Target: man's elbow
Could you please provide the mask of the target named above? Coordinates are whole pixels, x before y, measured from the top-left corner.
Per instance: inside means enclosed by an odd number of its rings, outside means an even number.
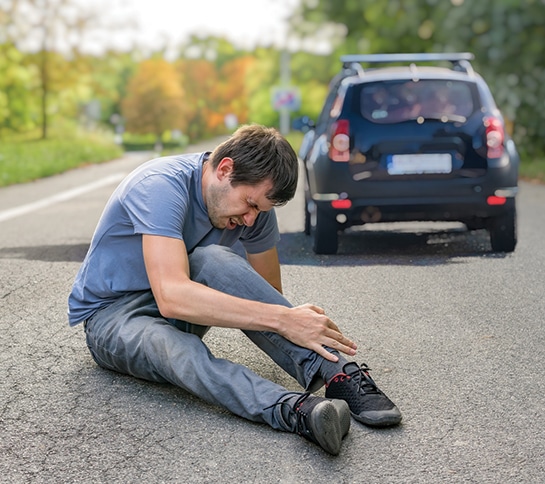
[[[177,299],[172,293],[165,289],[157,291],[153,291],[155,300],[160,314],[163,317],[167,319],[182,319],[182,315],[180,313],[179,301]]]
[[[157,303],[158,308],[161,316],[166,319],[181,319],[180,316],[177,312],[172,304],[164,303]]]

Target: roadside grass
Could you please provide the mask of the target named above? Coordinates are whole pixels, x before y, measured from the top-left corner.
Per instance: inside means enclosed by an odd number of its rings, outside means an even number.
[[[14,184],[27,182],[60,173],[87,164],[98,163],[114,159],[124,154],[122,148],[115,144],[110,136],[98,133],[75,134],[62,138],[56,136],[51,139],[39,140],[0,141],[0,187]]]
[[[527,161],[523,160],[520,165],[519,172],[520,178],[529,181],[537,182],[545,184],[545,159],[534,159],[536,160]]]

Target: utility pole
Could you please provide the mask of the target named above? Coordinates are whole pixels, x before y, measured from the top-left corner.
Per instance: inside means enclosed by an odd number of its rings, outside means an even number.
[[[290,85],[291,81],[290,58],[290,54],[287,49],[283,49],[281,53],[280,62],[280,84],[281,88],[287,89]],[[290,109],[286,106],[282,106],[279,111],[280,119],[280,132],[284,135],[288,134],[290,130]]]

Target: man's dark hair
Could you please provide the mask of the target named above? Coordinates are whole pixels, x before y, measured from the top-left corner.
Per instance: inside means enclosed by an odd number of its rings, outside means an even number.
[[[254,185],[270,179],[273,185],[272,189],[267,194],[267,198],[277,206],[283,205],[293,198],[296,190],[298,177],[298,161],[297,156],[290,144],[276,129],[258,125],[245,125],[236,130],[231,137],[219,145],[212,153],[209,160],[215,171],[221,159],[228,157],[233,160],[234,166],[230,181],[233,186],[244,184],[249,185]]]

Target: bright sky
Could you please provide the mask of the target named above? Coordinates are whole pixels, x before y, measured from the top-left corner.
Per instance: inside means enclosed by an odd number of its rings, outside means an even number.
[[[199,33],[204,35],[224,36],[236,46],[252,48],[258,45],[274,45],[282,47],[287,35],[286,19],[300,0],[111,0],[107,1],[101,0],[104,7],[104,17],[115,19],[125,25],[131,20],[137,24],[130,34],[126,32],[121,35],[120,31],[129,29],[112,29],[108,35],[108,43],[122,48],[130,44],[131,40],[137,42],[139,46],[151,45],[155,46],[174,45],[186,39],[193,33]]]

